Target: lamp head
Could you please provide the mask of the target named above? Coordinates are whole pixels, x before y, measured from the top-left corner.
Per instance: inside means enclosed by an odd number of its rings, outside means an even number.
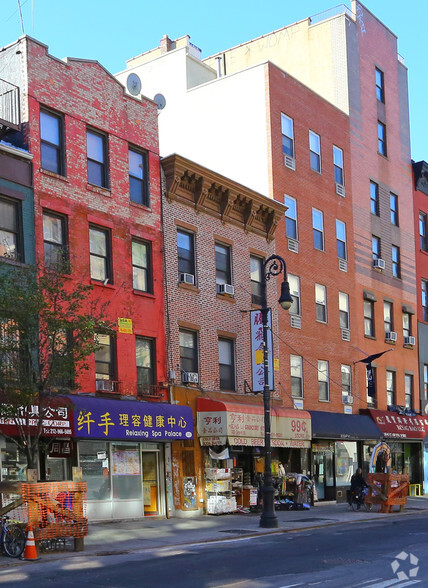
[[[290,293],[290,289],[289,284],[287,280],[283,280],[281,284],[281,295],[278,301],[281,307],[285,310],[289,310],[293,302],[293,299]]]

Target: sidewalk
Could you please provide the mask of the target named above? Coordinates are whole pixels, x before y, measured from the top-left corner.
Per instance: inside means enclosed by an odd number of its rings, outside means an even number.
[[[317,503],[310,510],[296,511],[277,511],[279,529],[260,529],[259,524],[260,514],[255,513],[212,516],[206,515],[193,518],[146,519],[101,522],[89,524],[89,534],[85,539],[84,552],[74,552],[70,543],[66,552],[41,553],[39,561],[49,561],[77,556],[115,555],[127,552],[226,540],[275,533],[280,533],[345,523],[377,521],[428,512],[428,496],[423,497],[409,497],[405,509],[401,512],[385,514],[361,510],[354,513],[347,504],[325,503]],[[0,556],[0,567],[19,564],[27,566],[27,562]]]

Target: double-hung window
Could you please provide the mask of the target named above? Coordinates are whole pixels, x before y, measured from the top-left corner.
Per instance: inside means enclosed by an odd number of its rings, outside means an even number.
[[[90,274],[92,279],[106,283],[108,282],[112,283],[111,239],[110,230],[101,228],[102,227],[90,226],[89,231],[90,259]]]
[[[348,396],[352,395],[351,372],[351,365],[341,364],[341,374],[342,392],[342,396]]]
[[[281,114],[281,123],[282,141],[282,145],[283,155],[290,158],[294,159],[295,155],[294,146],[294,123],[293,119],[284,114]]]
[[[370,371],[366,369],[366,393],[367,401],[368,405],[372,408],[376,406],[376,394],[377,378],[377,374],[376,367],[372,366]]]
[[[96,380],[116,380],[115,348],[115,341],[113,337],[105,334],[96,334],[96,340],[100,348],[95,353],[95,362]]]
[[[318,360],[318,377],[319,401],[329,401],[329,365],[328,361]]]
[[[400,256],[400,248],[394,245],[393,244],[391,249],[392,261],[392,273],[394,277],[399,278],[401,277]]]
[[[156,367],[155,356],[155,348],[153,339],[142,337],[136,337],[136,356],[137,378],[137,391],[140,393],[148,390],[150,386],[155,384],[156,380],[155,365]]]
[[[396,194],[390,193],[390,216],[391,224],[395,226],[399,226],[398,211],[398,198]]]
[[[132,240],[132,258],[133,280],[133,289],[138,291],[152,293],[152,279],[151,256],[151,245],[147,242],[136,240]]]
[[[421,283],[421,295],[422,313],[423,321],[428,322],[428,281],[422,278]]]
[[[349,312],[349,298],[348,294],[339,291],[339,318],[340,328],[345,329],[350,329]]]
[[[129,148],[129,181],[130,201],[147,206],[150,204],[149,197],[149,191],[147,167],[147,157],[145,153]]]
[[[67,242],[67,231],[66,218],[60,215],[44,212],[43,217],[44,256],[45,266],[49,268],[56,269],[60,271],[65,271],[68,259]]]
[[[405,374],[405,407],[408,408],[413,409],[413,375],[409,374]]]
[[[88,183],[99,187],[108,188],[107,139],[105,135],[91,130],[87,130],[87,165]]]
[[[419,233],[420,249],[425,252],[428,251],[427,230],[427,217],[426,213],[419,211]]]
[[[290,290],[290,294],[293,300],[292,304],[289,310],[289,314],[301,316],[300,293],[300,281],[299,277],[289,274],[288,275],[288,279]]]
[[[326,290],[326,286],[318,284],[315,284],[315,291],[316,313],[316,321],[326,323],[327,321],[327,311]]]
[[[48,111],[40,110],[40,137],[41,159],[41,165],[42,169],[64,176],[64,152],[63,129],[63,120],[61,116]]]
[[[372,235],[372,254],[373,260],[377,260],[381,258],[381,247],[380,238],[374,235]]]
[[[386,131],[386,127],[384,123],[378,121],[377,125],[378,133],[378,153],[386,157],[387,155]]]
[[[235,391],[235,370],[234,347],[234,340],[223,338],[219,338],[218,342],[219,358],[219,365],[220,387],[221,390],[226,390]]]
[[[395,399],[396,379],[396,375],[394,371],[388,370],[386,372],[386,381],[387,401],[387,405],[390,406],[395,404]]]
[[[284,202],[287,207],[287,211],[285,212],[286,232],[287,237],[293,239],[298,240],[297,219],[297,206],[296,199],[289,196],[284,196]]]
[[[393,303],[388,301],[384,301],[383,305],[384,307],[384,330],[385,334],[389,333],[393,331]]]
[[[301,356],[295,355],[290,355],[290,366],[291,388],[291,394],[293,398],[303,398],[303,361]]]
[[[377,216],[379,216],[380,212],[379,205],[379,186],[376,182],[370,181],[370,205],[371,213]]]
[[[375,68],[375,72],[376,92],[376,97],[378,101],[383,103],[385,102],[384,85],[384,72],[377,68]]]
[[[21,206],[20,202],[14,201],[6,198],[0,197],[0,257],[13,260],[19,261],[23,260],[21,240]]]
[[[216,274],[216,283],[218,292],[223,292],[222,288],[225,284],[232,285],[231,262],[231,247],[220,243],[216,243],[215,246]]]
[[[317,172],[321,173],[321,155],[320,136],[313,131],[309,131],[309,141],[310,157],[310,161],[311,169]]]
[[[197,335],[196,331],[193,331],[185,329],[180,329],[179,334],[180,361],[180,365],[182,373],[182,378],[184,381],[184,374],[189,373],[198,374],[198,356]]]
[[[334,173],[334,177],[336,184],[344,185],[344,173],[343,154],[343,150],[333,145],[333,155]]]
[[[177,241],[178,265],[179,281],[184,282],[189,281],[182,278],[184,276],[192,276],[188,280],[195,282],[195,237],[194,233],[180,229],[177,229]]]
[[[375,333],[374,322],[374,305],[373,301],[369,300],[364,300],[364,335],[370,337],[374,337]]]
[[[403,338],[410,337],[412,329],[411,328],[411,314],[407,312],[402,312],[402,317],[403,337]]]
[[[346,230],[346,224],[340,220],[336,220],[336,232],[337,252],[338,258],[345,260],[347,259],[347,253]]]
[[[312,210],[313,238],[314,248],[319,250],[324,251],[324,235],[323,216],[323,212],[322,212],[314,208]]]
[[[262,277],[264,260],[260,257],[252,255],[250,257],[251,288],[252,304],[261,305],[262,303]]]

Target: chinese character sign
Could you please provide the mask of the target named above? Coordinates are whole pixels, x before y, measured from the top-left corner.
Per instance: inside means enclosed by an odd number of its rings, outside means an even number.
[[[259,392],[263,391],[264,385],[264,367],[263,362],[259,364],[259,358],[262,357],[263,349],[263,333],[262,314],[260,310],[255,310],[250,313],[251,325],[251,349],[252,371],[252,391]],[[269,308],[268,315],[268,354],[269,376],[269,387],[272,391],[274,387],[273,372],[273,342],[271,326],[272,326],[271,310]]]
[[[133,401],[125,401],[76,396],[72,401],[74,406],[75,436],[82,438],[143,440],[154,441],[170,441],[193,438],[193,418],[191,408],[186,406],[172,405]]]

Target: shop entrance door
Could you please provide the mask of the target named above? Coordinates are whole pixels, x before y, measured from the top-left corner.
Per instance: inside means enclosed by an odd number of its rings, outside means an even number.
[[[159,478],[159,451],[142,451],[143,490],[144,506],[144,516],[152,516],[161,514],[161,512]]]
[[[334,453],[330,450],[313,453],[313,475],[316,487],[318,498],[318,500],[331,500],[335,499],[334,463]]]
[[[46,480],[51,481],[63,481],[68,479],[67,474],[67,458],[56,458],[46,457]]]

